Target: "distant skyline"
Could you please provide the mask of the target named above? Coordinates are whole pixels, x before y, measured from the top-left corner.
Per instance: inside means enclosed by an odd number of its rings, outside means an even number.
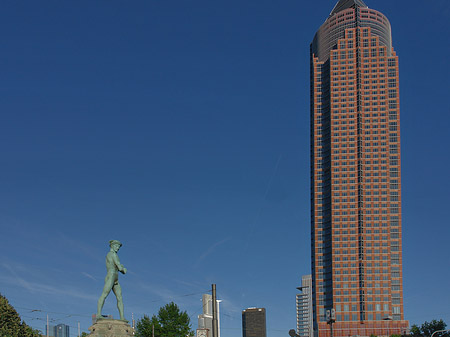
[[[119,256],[129,273],[121,276],[126,318],[155,314],[162,305],[173,301],[190,315],[193,329],[202,310],[201,297],[215,282],[221,305],[221,337],[242,337],[241,310],[250,307],[266,307],[267,337],[284,336],[296,326],[295,297],[303,275],[310,273],[309,114],[309,48],[313,35],[337,1],[332,0],[308,2],[289,0],[278,4],[271,1],[186,2],[35,2],[2,2],[0,23],[4,36],[0,47],[2,62],[0,113],[0,151],[1,157],[0,198],[0,290],[28,324],[44,332],[47,312],[53,324],[69,324],[71,337],[76,336],[78,320],[82,331],[87,331],[102,289],[108,241],[115,238],[124,243]],[[446,291],[450,270],[448,243],[450,232],[447,215],[449,180],[445,174],[450,160],[448,133],[450,122],[448,95],[450,73],[447,65],[450,7],[448,0],[424,1],[367,0],[365,4],[385,14],[391,22],[395,47],[400,60],[400,101],[402,156],[404,317],[412,324],[442,318],[450,325],[450,293]],[[103,313],[118,316],[113,295],[107,298]]]

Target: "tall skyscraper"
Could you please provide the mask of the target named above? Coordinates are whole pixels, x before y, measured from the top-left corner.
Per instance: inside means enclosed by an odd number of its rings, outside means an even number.
[[[70,337],[69,326],[64,324],[57,324],[59,325],[55,326],[55,337]]]
[[[55,337],[55,326],[51,325],[47,325],[46,323],[46,327],[45,336],[51,337]]]
[[[212,337],[213,316],[213,312],[212,303],[213,305],[212,295],[208,294],[203,294],[202,299],[202,306],[203,310],[202,314],[198,315],[198,322],[197,337]],[[218,333],[218,337],[220,337],[220,304],[221,300],[216,300],[217,317]]]
[[[242,321],[243,337],[266,337],[266,313],[265,308],[249,308],[242,311]]]
[[[405,333],[409,322],[404,320],[402,286],[401,206],[398,59],[392,47],[390,22],[382,13],[368,8],[362,0],[340,0],[317,32],[311,44],[311,189],[312,279],[314,327],[316,336],[330,336],[330,327],[326,321],[326,311],[336,310],[336,321],[333,325],[333,336],[369,335],[386,336]]]
[[[69,326],[64,324],[59,324],[55,326],[50,325],[46,325],[46,335],[44,336],[55,337],[70,337],[70,333]]]
[[[297,293],[296,298],[297,324],[297,334],[301,337],[313,337],[313,321],[312,298],[312,279],[311,275],[304,275],[302,278],[301,287],[296,288],[302,292],[298,294]]]

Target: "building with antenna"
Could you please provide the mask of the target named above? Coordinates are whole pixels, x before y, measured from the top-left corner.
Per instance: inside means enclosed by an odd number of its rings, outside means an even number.
[[[333,336],[389,336],[393,334],[404,334],[410,323],[404,319],[402,277],[402,229],[401,202],[398,58],[392,46],[391,26],[385,15],[368,7],[362,0],[339,0],[315,35],[311,45],[311,201],[312,269],[313,322],[315,335],[321,337],[330,336],[330,326],[326,318],[334,315]]]
[[[202,314],[198,315],[198,322],[197,337],[212,337],[213,315],[213,310],[212,305],[213,301],[212,299],[212,295],[208,294],[202,294]],[[220,312],[219,305],[221,301],[220,300],[216,300],[218,331],[218,337],[220,337]]]

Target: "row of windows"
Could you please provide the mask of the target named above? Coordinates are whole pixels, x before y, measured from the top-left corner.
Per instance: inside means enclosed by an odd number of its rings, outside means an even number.
[[[359,321],[358,314],[337,314],[336,317],[336,321]],[[382,321],[385,316],[388,316],[380,313],[376,313],[375,318],[374,320],[374,315],[372,313],[368,313],[367,315],[367,319],[368,321],[372,321],[376,320],[377,321]],[[401,315],[392,315],[394,321],[401,320]],[[321,322],[325,322],[326,321],[326,317],[322,316],[320,316],[320,320]],[[361,316],[361,320],[365,319]]]
[[[374,304],[367,304],[366,306],[366,310],[369,311],[390,311],[388,302],[383,304],[379,303]],[[349,305],[347,304],[343,304],[345,305],[336,305],[335,310],[336,308],[336,312],[340,312],[359,311],[358,306],[357,304],[353,304]],[[394,306],[393,309],[395,308]]]
[[[371,60],[371,63],[366,59],[362,61],[368,63],[362,65],[362,69],[375,68],[379,67],[380,69],[381,67],[380,72],[383,71],[383,73],[386,66],[386,59],[381,58],[380,60],[375,59]],[[336,71],[334,72],[340,71],[344,71],[348,69],[351,70],[356,68],[353,66],[354,62],[350,60],[348,62],[349,66],[340,66],[335,64],[331,67],[331,71]],[[320,76],[320,71],[319,74]]]
[[[367,200],[371,201],[370,196],[373,194],[369,191],[368,190],[366,194],[365,192],[366,197],[364,198],[364,195],[360,195],[363,199],[363,200]],[[334,192],[333,195],[335,197],[346,196],[348,195],[347,192]],[[390,195],[393,196],[399,196],[398,191],[390,191]],[[373,200],[374,201],[379,201],[378,197],[374,197]],[[382,197],[381,200],[382,201],[387,201],[387,199]],[[347,175],[346,174],[342,174],[342,177],[347,177]],[[352,196],[356,194],[353,192],[349,194]],[[353,177],[354,175],[355,174],[350,174],[350,177]],[[379,194],[374,192],[373,195],[377,195]],[[384,194],[388,194],[386,193],[381,193]],[[320,195],[319,193],[319,197],[320,199]]]
[[[384,184],[379,185],[367,184],[366,184],[362,187],[365,189],[388,189],[388,185]],[[335,191],[344,190],[354,190],[357,188],[353,185],[347,186],[347,184],[342,185],[344,186],[333,186],[333,190]],[[399,187],[398,183],[396,184],[390,184],[389,187],[391,189],[395,189],[396,191]],[[372,214],[371,211],[367,211],[366,214]],[[380,214],[376,211],[374,211],[373,214]],[[391,210],[391,212],[395,211],[396,212],[399,210]],[[343,213],[341,214],[345,214],[347,213]]]

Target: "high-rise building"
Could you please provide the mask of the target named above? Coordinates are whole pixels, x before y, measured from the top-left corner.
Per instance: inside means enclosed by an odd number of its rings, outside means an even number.
[[[202,314],[198,315],[198,322],[197,337],[211,337],[212,335],[213,310],[212,305],[213,301],[212,300],[212,295],[208,294],[203,294],[202,299],[202,306],[203,310]],[[217,319],[218,333],[218,337],[220,337],[220,309],[219,305],[222,300],[216,300]]]
[[[59,324],[55,326],[55,337],[70,337],[69,328],[69,326],[64,324]]]
[[[312,283],[314,330],[319,337],[330,335],[330,327],[327,323],[327,310],[335,309],[337,319],[333,325],[333,337],[356,335],[361,336],[403,334],[408,327],[408,321],[404,320],[402,286],[401,201],[400,162],[399,91],[398,58],[392,47],[390,22],[382,13],[368,8],[362,0],[339,0],[311,42],[311,191]]]
[[[59,324],[55,326],[50,325],[46,325],[46,337],[47,335],[50,337],[70,337],[70,335],[69,326],[64,324]]]
[[[55,337],[55,326],[51,325],[48,325],[46,324],[45,336],[51,337]]]
[[[313,321],[312,298],[312,279],[311,275],[303,275],[302,278],[301,287],[296,288],[302,292],[296,295],[296,301],[297,323],[297,334],[301,337],[313,337]]]
[[[243,337],[266,337],[266,313],[265,308],[249,308],[242,311],[242,323]]]

